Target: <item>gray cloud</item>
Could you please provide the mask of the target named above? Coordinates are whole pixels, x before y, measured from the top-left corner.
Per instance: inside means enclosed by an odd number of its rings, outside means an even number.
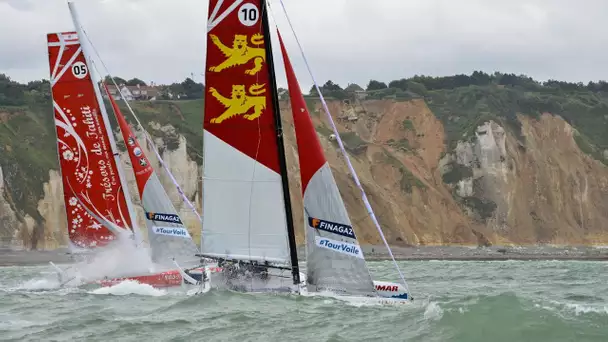
[[[387,81],[416,74],[437,75],[468,73],[476,70],[524,73],[542,80],[550,78],[573,81],[607,79],[605,62],[608,58],[608,31],[603,20],[608,10],[608,2],[599,0],[521,0],[499,1],[475,0],[284,0],[294,26],[318,81],[330,79],[343,85],[350,81],[364,84],[371,78]],[[115,76],[134,77],[164,83],[181,80],[193,73],[200,82],[205,64],[207,2],[198,0],[81,0],[77,2],[83,25],[103,59]],[[65,0],[0,0],[0,70],[21,81],[48,77],[48,70],[45,39],[46,33],[73,29]],[[277,0],[273,0],[273,13],[282,32],[294,66],[304,89],[309,89],[311,81]],[[284,84],[284,76],[279,72],[279,83]],[[279,43],[274,39],[275,54]],[[276,61],[281,60],[277,52]]]

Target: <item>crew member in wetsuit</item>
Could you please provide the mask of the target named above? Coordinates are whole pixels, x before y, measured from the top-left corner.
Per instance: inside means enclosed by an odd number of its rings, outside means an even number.
[[[251,269],[253,276],[254,276],[260,279],[265,280],[268,278],[268,261],[265,261],[264,265],[261,265],[257,263],[253,264],[252,263]]]
[[[269,267],[269,263],[270,262],[266,261],[264,263],[265,268],[264,266],[261,272],[260,277],[260,278],[264,280],[268,279],[269,275],[268,271]]]

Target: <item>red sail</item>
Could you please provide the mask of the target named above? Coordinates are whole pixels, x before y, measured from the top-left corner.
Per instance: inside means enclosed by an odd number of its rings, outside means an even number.
[[[251,0],[244,3],[233,1],[210,0],[208,26],[206,86],[204,126],[205,130],[232,147],[276,172],[280,173],[278,150],[276,138],[276,128],[271,97],[272,88],[270,84],[269,73],[266,57],[265,44],[271,38],[263,36],[262,29],[261,11],[267,9],[261,8],[261,0]]]
[[[110,99],[111,103],[113,109],[122,133],[124,141],[127,145],[127,149],[136,179],[140,196],[140,199],[143,198],[144,187],[154,171],[148,159],[145,155],[127,122],[126,121],[116,102],[109,92],[106,84],[104,82],[104,88]]]
[[[112,232],[91,216],[89,212],[122,228],[131,228],[131,221],[108,137],[88,69],[76,32],[47,34],[50,74],[58,149],[63,185],[70,242],[75,246],[88,248],[102,246],[115,238]]]
[[[295,130],[296,134],[297,144],[300,150],[305,146],[305,153],[299,153],[300,172],[302,188],[302,193],[304,193],[309,182],[313,175],[325,164],[326,160],[312,121],[303,96],[290,61],[279,32],[280,45],[286,72]]]

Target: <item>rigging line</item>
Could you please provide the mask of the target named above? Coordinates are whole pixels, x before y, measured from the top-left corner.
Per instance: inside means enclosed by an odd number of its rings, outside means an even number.
[[[155,144],[144,127],[139,120],[129,103],[124,96],[121,96],[127,107],[139,126],[142,130],[146,139],[161,165],[167,173],[176,188],[178,192],[186,203],[194,213],[201,222],[202,220],[201,215],[197,212],[195,207],[187,197],[177,181],[160,155],[157,149]],[[120,92],[120,89],[96,48],[89,37],[86,31],[83,30],[84,35],[101,63],[103,68],[107,73],[116,89]],[[111,96],[111,93],[106,95]],[[99,73],[101,79],[101,73],[97,72]]]
[[[343,154],[348,167],[353,179],[361,192],[362,198],[367,210],[379,233],[391,257],[393,263],[402,281],[409,296],[411,296],[408,285],[402,272],[395,259],[391,249],[385,237],[364,190],[357,176],[344,147],[342,140],[336,127],[320,88],[314,77],[310,66],[307,60],[301,45],[286,9],[283,0],[279,0],[288,23],[294,36],[310,76],[318,93],[325,112],[334,132],[336,139]]]

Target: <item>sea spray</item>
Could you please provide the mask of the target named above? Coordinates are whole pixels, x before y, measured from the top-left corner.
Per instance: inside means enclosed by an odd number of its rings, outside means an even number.
[[[154,272],[154,266],[151,259],[149,248],[143,244],[136,246],[132,239],[121,236],[117,239],[107,246],[96,249],[94,254],[86,257],[86,260],[72,265],[68,272],[72,276],[80,278],[81,282],[88,282],[102,279],[106,277],[112,278],[145,274]]]

